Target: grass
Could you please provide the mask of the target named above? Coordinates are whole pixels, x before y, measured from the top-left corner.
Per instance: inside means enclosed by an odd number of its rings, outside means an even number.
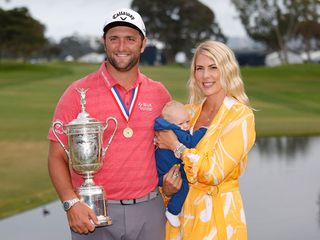
[[[256,117],[257,132],[259,136],[280,136],[287,135],[291,136],[304,135],[315,135],[320,133],[320,104],[320,70],[318,65],[289,65],[275,68],[244,68],[242,71],[249,96],[252,101],[253,107],[259,110],[255,113]]]
[[[51,184],[47,171],[47,150],[48,146],[46,138],[47,132],[50,125],[55,106],[66,87],[72,82],[97,69],[98,65],[74,63],[54,63],[39,65],[32,65],[9,62],[0,62],[0,147],[1,151],[0,160],[0,172],[2,179],[0,183],[1,194],[0,199],[0,219],[56,199],[56,194]],[[292,136],[320,134],[320,69],[318,65],[290,65],[274,68],[253,68],[247,67],[242,69],[242,74],[246,87],[247,93],[256,112],[256,126],[258,136],[279,136],[288,135]],[[176,66],[141,67],[142,72],[154,79],[162,82],[169,90],[174,98],[183,102],[187,102],[187,90],[186,83],[190,72],[186,67]]]

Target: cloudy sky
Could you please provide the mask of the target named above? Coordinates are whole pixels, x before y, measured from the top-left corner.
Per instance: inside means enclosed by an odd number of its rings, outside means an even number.
[[[131,0],[0,0],[0,7],[4,9],[10,9],[14,7],[19,7],[24,6],[28,8],[32,16],[41,22],[46,26],[46,36],[54,39],[59,40],[63,37],[77,33],[81,35],[100,36],[105,19],[106,14],[110,11],[123,7],[130,7]],[[246,34],[242,26],[237,18],[237,12],[229,0],[200,0],[205,4],[212,9],[221,28],[224,34],[229,37],[245,37]]]

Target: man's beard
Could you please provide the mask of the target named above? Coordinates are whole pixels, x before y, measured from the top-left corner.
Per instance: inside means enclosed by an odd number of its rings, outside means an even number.
[[[127,64],[127,65],[123,67],[119,66],[119,65],[114,58],[108,56],[108,53],[107,55],[107,59],[110,64],[117,70],[121,72],[125,72],[131,70],[139,61],[139,57],[135,57],[131,59],[130,60]]]

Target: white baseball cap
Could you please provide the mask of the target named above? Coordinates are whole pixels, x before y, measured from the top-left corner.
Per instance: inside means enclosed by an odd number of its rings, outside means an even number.
[[[106,32],[111,28],[115,27],[116,26],[127,26],[135,29],[142,33],[145,38],[146,34],[146,30],[145,25],[139,13],[136,12],[131,9],[126,8],[122,8],[114,11],[110,13],[104,25],[103,31]]]

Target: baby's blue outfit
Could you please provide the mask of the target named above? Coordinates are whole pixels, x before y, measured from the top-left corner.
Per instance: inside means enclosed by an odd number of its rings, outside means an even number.
[[[171,169],[173,165],[177,164],[181,164],[180,169],[182,180],[182,185],[180,190],[171,197],[168,203],[167,210],[174,215],[178,215],[181,211],[184,202],[189,190],[187,178],[183,167],[181,159],[176,158],[173,151],[166,149],[161,149],[157,148],[155,152],[157,170],[158,174],[159,181],[158,185],[163,187],[163,176]],[[173,130],[177,137],[179,141],[183,144],[188,148],[194,148],[201,139],[206,133],[207,129],[203,127],[200,128],[191,135],[190,131],[183,130],[178,126],[167,121],[161,117],[158,117],[155,121],[155,125],[154,127],[156,131],[161,130]]]

